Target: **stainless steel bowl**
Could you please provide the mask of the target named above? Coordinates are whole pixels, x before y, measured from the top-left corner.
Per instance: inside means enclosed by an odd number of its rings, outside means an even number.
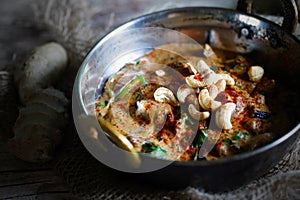
[[[99,160],[110,167],[122,165],[122,171],[128,172],[136,178],[146,179],[160,185],[170,187],[180,187],[188,185],[200,186],[210,190],[226,190],[240,186],[264,174],[280,160],[292,147],[300,133],[300,109],[298,97],[300,97],[299,89],[300,81],[300,41],[282,27],[260,17],[228,9],[192,7],[166,10],[139,17],[128,22],[115,29],[99,41],[88,54],[79,71],[74,85],[73,96],[73,115],[78,134],[88,151]],[[117,71],[127,62],[136,59],[152,48],[162,45],[163,37],[167,42],[169,37],[161,32],[149,31],[153,28],[170,29],[185,34],[202,44],[207,42],[214,48],[246,54],[260,64],[279,82],[295,92],[285,103],[291,102],[286,107],[291,110],[290,118],[291,124],[287,131],[277,138],[274,142],[253,151],[214,161],[206,161],[184,162],[179,161],[171,162],[142,156],[139,161],[133,162],[135,156],[130,153],[119,148],[110,142],[99,125],[95,115],[94,106],[95,98],[101,91],[106,80],[110,75]],[[293,103],[295,107],[290,107]]]

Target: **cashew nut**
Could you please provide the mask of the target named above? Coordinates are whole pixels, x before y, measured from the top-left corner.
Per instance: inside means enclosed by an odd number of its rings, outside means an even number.
[[[215,110],[221,106],[222,105],[221,102],[213,100],[210,95],[208,90],[206,89],[202,89],[199,94],[199,97],[198,98],[200,106],[205,110]]]
[[[198,98],[196,94],[197,93],[193,94],[192,94],[188,96],[187,97],[185,100],[186,103],[196,105],[194,106],[199,107],[199,103]]]
[[[198,73],[204,74],[208,74],[207,75],[211,73],[215,73],[216,72],[212,71],[205,61],[201,60],[197,63],[197,69]]]
[[[226,129],[231,129],[232,127],[231,121],[231,117],[236,107],[236,104],[231,102],[230,102],[221,106],[219,110],[216,112],[215,119],[216,124],[219,128]]]
[[[206,112],[201,112],[198,110],[196,108],[193,104],[190,104],[188,108],[189,114],[190,112],[191,117],[197,120],[203,120],[209,118],[210,114],[209,112],[205,111]]]
[[[263,78],[264,73],[264,69],[262,67],[258,66],[251,66],[249,70],[248,71],[248,75],[250,80],[253,81],[257,81],[261,80],[262,76]]]
[[[186,82],[190,87],[195,88],[204,87],[209,86],[215,82],[216,82],[214,78],[215,72],[211,70],[209,66],[202,60],[200,60],[197,65],[196,72],[197,70],[197,74],[186,77]]]
[[[177,93],[177,97],[179,101],[179,102],[184,103],[185,101],[188,96],[195,93],[194,89],[193,89],[187,85],[182,85],[178,88]]]
[[[226,81],[223,79],[220,80],[216,83],[211,85],[209,88],[209,93],[212,99],[215,99],[219,93],[225,90],[226,86]]]
[[[214,84],[210,86],[208,92],[209,90],[210,97],[213,99],[215,99],[217,96],[219,92],[217,86]]]
[[[193,88],[201,88],[207,86],[207,83],[201,80],[202,79],[201,75],[197,74],[199,75],[192,75],[185,78],[187,79],[185,79],[188,86],[189,86]]]
[[[212,70],[210,68],[203,60],[200,60],[197,65],[197,69],[196,69],[198,73],[190,76],[186,77],[186,82],[190,87],[195,88],[204,87],[208,87],[222,79],[224,79],[225,80],[227,85],[234,85],[235,83],[234,79],[229,75],[227,74],[217,74]]]
[[[225,90],[226,88],[226,81],[223,79],[222,79],[218,81],[217,82],[215,85],[217,88],[219,93]]]
[[[167,88],[163,87],[159,87],[154,93],[154,99],[158,102],[165,102],[170,104],[174,106],[178,106],[179,104],[178,100],[176,98],[171,90]]]
[[[228,74],[216,74],[218,80],[217,81],[221,79],[224,79],[225,80],[227,85],[231,85],[231,86],[235,85],[235,82],[233,78]]]
[[[197,70],[192,64],[188,63],[187,62],[187,66],[190,73],[196,74],[199,72]]]

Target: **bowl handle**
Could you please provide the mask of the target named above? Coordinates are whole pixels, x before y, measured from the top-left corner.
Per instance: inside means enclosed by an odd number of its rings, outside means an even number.
[[[298,10],[297,5],[295,0],[281,0],[281,3],[283,8],[284,14],[283,12],[284,17],[282,25],[282,28],[288,32],[293,33],[295,32],[298,22]],[[250,15],[252,8],[252,0],[238,0],[237,6],[237,10],[242,12],[249,13]]]

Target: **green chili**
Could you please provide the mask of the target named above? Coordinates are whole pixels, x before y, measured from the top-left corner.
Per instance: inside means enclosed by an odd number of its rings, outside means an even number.
[[[136,76],[122,89],[118,95],[116,95],[115,99],[121,98],[122,97],[130,91],[132,87],[138,83],[139,82],[143,83],[144,84],[148,84],[148,83],[145,78],[141,75],[138,75]]]

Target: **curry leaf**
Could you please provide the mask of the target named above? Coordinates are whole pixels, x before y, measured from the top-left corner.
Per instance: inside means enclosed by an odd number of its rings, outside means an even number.
[[[106,99],[103,103],[99,103],[95,106],[98,107],[104,107],[108,105],[108,101]]]
[[[236,87],[242,90],[243,90],[242,86],[238,85],[236,85]]]
[[[193,147],[197,148],[201,146],[205,141],[208,135],[207,133],[209,132],[206,130],[202,130],[200,131],[202,132],[198,133],[193,142]]]
[[[149,153],[158,158],[164,158],[167,154],[166,150],[165,150],[160,147],[156,145],[151,142],[145,142],[142,144],[142,148],[141,152],[145,153]]]
[[[237,69],[241,68],[240,67],[239,65],[236,65],[232,68]]]
[[[238,140],[247,138],[249,135],[249,133],[247,132],[235,132],[235,134],[233,138],[233,140],[239,141]]]
[[[222,142],[223,144],[224,142],[224,144],[229,146],[233,144],[232,140],[229,138],[225,138],[227,139],[223,139]]]
[[[215,65],[213,65],[211,69],[215,72],[219,71],[218,70],[218,67]]]

